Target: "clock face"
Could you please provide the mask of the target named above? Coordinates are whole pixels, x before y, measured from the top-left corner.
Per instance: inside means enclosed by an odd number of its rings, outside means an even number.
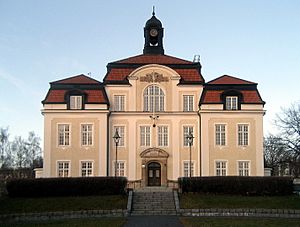
[[[157,36],[158,34],[158,33],[157,29],[151,29],[150,31],[150,35],[153,37]]]

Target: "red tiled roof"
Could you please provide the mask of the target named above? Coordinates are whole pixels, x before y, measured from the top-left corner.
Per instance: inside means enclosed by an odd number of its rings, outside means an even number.
[[[52,82],[50,83],[53,84],[99,84],[100,82],[96,80],[85,75],[82,74],[80,75],[75,76],[60,80]]]
[[[103,90],[82,90],[87,96],[86,104],[87,103],[106,103],[106,100],[105,95]],[[50,90],[45,100],[44,101],[45,104],[50,103],[65,103],[65,94],[70,90]]]
[[[251,82],[227,75],[223,75],[223,76],[217,78],[207,83],[208,84],[220,85],[229,84],[235,85],[252,84],[257,84],[252,82]]]
[[[263,104],[264,102],[262,101],[260,96],[257,90],[242,90],[238,91],[241,92],[243,96],[243,103],[259,104]],[[223,90],[205,90],[204,96],[202,100],[202,104],[208,103],[212,104],[213,103],[222,103],[221,96],[221,94],[225,91]]]
[[[194,64],[194,62],[189,61],[178,58],[172,56],[164,55],[159,55],[145,54],[141,54],[143,55],[139,55],[116,61],[112,63],[132,64]]]
[[[112,68],[105,78],[105,81],[124,81],[129,74],[135,70],[134,68]],[[197,69],[174,69],[181,77],[184,82],[204,82],[203,77],[202,77]]]

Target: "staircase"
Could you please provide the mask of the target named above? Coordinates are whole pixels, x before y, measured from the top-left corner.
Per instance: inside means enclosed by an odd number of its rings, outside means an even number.
[[[138,189],[133,192],[133,200],[131,216],[144,215],[176,215],[176,212],[174,200],[172,189],[171,189],[164,187],[145,187],[147,188]]]

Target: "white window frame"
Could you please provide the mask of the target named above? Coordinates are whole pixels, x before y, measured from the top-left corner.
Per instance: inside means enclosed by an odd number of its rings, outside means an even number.
[[[147,87],[146,88],[143,93],[143,110],[146,112],[161,112],[165,111],[165,93],[161,87],[155,84],[154,84]]]
[[[183,125],[183,129],[182,127],[183,133],[183,147],[189,147],[189,145],[187,137],[189,135],[190,129],[192,129],[191,131],[194,137],[195,137],[194,132],[194,126],[190,125]],[[191,145],[192,146],[194,146],[194,139]]]
[[[151,146],[151,126],[149,125],[140,125],[140,146],[143,147],[147,147]],[[147,133],[147,129],[149,130]]]
[[[94,124],[92,123],[81,123],[80,126],[80,145],[83,147],[90,147],[94,145]],[[83,126],[91,126],[91,130],[88,129],[87,131],[83,131]],[[84,138],[86,143],[85,145],[84,143]],[[86,133],[85,135],[83,134]]]
[[[215,146],[226,146],[227,144],[227,124],[223,123],[216,123],[214,124],[214,128],[215,142],[214,140]],[[221,127],[224,126],[224,132]],[[220,129],[219,131],[217,127],[220,127]]]
[[[185,177],[189,177],[190,175],[189,176],[190,165],[190,161],[188,160],[183,160],[182,164],[183,162],[182,168],[183,166],[182,171],[183,171],[182,176]],[[191,160],[191,164],[192,166],[191,171],[191,175],[192,177],[195,176],[195,161],[193,160]]]
[[[80,169],[79,176],[84,177],[89,177],[94,176],[94,161],[92,160],[80,160],[79,163]],[[87,164],[85,168],[83,168],[83,163],[86,163]],[[89,170],[91,169],[91,174],[88,174],[88,170]],[[88,165],[88,164],[91,163],[91,167],[90,169]],[[86,175],[83,175],[83,171],[85,171]]]
[[[238,124],[237,125],[237,144],[238,146],[242,146],[245,147],[250,145],[250,127],[248,123],[240,123]],[[245,130],[245,127],[247,127],[247,130]],[[240,127],[242,127],[241,131],[240,128]]]
[[[240,176],[252,176],[250,175],[251,171],[251,162],[248,160],[238,160],[237,163],[237,175]],[[245,165],[247,162],[248,168],[245,167]],[[242,164],[242,166],[239,165]]]
[[[56,163],[56,173],[57,177],[69,177],[71,176],[71,161],[69,160],[57,160]],[[59,175],[60,170],[59,165],[61,162],[63,165],[62,169],[61,169],[63,173],[63,174],[64,175],[60,176]],[[65,174],[65,164],[68,163],[68,167],[67,170],[68,172],[66,176]]]
[[[228,110],[238,110],[238,97],[236,96],[226,96],[225,99],[225,109]]]
[[[71,146],[71,124],[69,123],[57,123],[57,146],[60,147],[67,147]],[[62,134],[63,132],[62,138],[63,136],[63,144],[60,144],[60,135],[61,137],[60,132],[61,134],[60,130],[60,126],[64,126],[68,126],[69,127],[69,131],[68,132],[64,129],[66,128],[64,127]],[[68,144],[66,144],[67,138],[68,138]],[[67,136],[68,133],[68,137]]]
[[[126,161],[124,160],[118,160],[117,163],[117,175],[115,176],[119,176],[123,177],[124,176],[125,178],[126,174]],[[113,177],[115,173],[115,166],[116,162],[117,161],[113,160],[112,169],[112,173]],[[124,166],[123,171],[124,175],[121,175],[120,163],[121,164],[123,164],[123,168]]]
[[[215,160],[215,176],[227,176],[228,174],[228,161],[226,160]],[[218,166],[218,162],[219,163],[221,164],[219,168]],[[225,163],[225,167],[224,169],[223,163]],[[221,174],[218,174],[218,172],[219,170],[220,171],[219,173]],[[225,169],[225,173],[224,175],[224,171]]]
[[[124,125],[115,125],[113,128],[113,133],[112,131],[113,135],[112,133],[113,136],[117,128],[120,137],[121,137],[118,144],[118,147],[125,147],[126,143],[126,126]],[[113,143],[114,144],[115,144],[114,140]]]
[[[157,126],[157,141],[158,147],[168,147],[169,145],[169,126],[167,125],[159,125],[161,126]],[[160,129],[164,130],[160,132]],[[165,130],[166,128],[166,132]]]
[[[114,111],[123,112],[125,111],[125,102],[126,96],[122,94],[118,94],[114,95]]]
[[[82,109],[83,103],[83,99],[82,95],[70,95],[70,109],[75,110]]]
[[[183,95],[183,111],[186,112],[190,112],[194,111],[194,95]]]

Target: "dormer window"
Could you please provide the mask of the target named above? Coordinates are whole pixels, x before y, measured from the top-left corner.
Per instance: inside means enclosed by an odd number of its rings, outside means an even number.
[[[71,95],[70,98],[70,109],[82,109],[82,96],[76,95]]]
[[[226,110],[237,110],[238,108],[238,97],[236,96],[226,96]]]

